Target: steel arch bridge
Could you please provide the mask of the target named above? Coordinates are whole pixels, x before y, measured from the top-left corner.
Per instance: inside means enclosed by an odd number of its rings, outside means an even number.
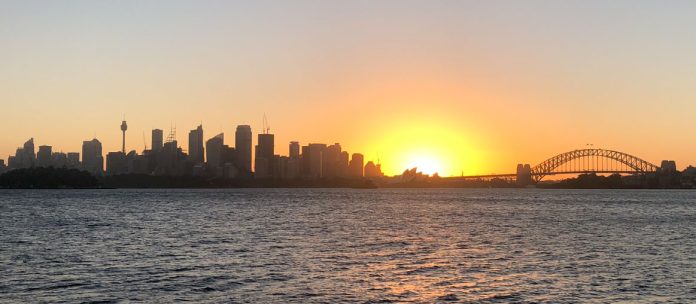
[[[521,172],[519,167],[517,174],[498,174],[467,176],[457,177],[461,179],[485,179],[502,178],[506,179],[515,178],[520,182],[520,179],[526,179],[528,182],[537,183],[545,177],[550,175],[567,174],[585,174],[589,173],[610,174],[644,174],[657,172],[659,167],[638,157],[622,152],[612,150],[600,149],[579,149],[556,155],[533,167],[526,166],[526,171]]]
[[[625,173],[632,174],[657,172],[659,167],[638,157],[618,151],[601,149],[580,149],[556,155],[531,168],[531,175],[534,181],[538,182],[546,176],[556,174],[609,173]]]

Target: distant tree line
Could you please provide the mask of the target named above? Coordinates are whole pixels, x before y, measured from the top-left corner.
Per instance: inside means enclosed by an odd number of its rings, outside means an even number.
[[[33,168],[16,169],[0,175],[0,188],[25,189],[65,189],[88,188],[95,188],[99,186],[98,179],[86,171],[82,171],[75,169],[58,168],[48,167],[31,167]]]

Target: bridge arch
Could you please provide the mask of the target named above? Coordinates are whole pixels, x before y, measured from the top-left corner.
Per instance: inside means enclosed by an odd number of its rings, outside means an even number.
[[[542,180],[545,176],[554,174],[587,173],[595,172],[600,173],[648,173],[657,171],[659,167],[638,157],[618,151],[601,149],[580,149],[556,155],[531,168],[531,175],[535,182]]]

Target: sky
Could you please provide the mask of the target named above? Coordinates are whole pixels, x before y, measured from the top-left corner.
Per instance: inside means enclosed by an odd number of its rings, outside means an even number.
[[[38,145],[51,145],[55,151],[80,151],[82,141],[97,137],[107,151],[121,150],[120,123],[124,116],[128,123],[127,148],[141,151],[150,140],[150,129],[176,127],[178,141],[186,148],[188,132],[202,122],[206,139],[224,131],[227,143],[233,146],[235,125],[250,124],[254,133],[261,132],[264,113],[276,138],[276,153],[287,154],[289,142],[341,144],[345,151],[364,153],[367,160],[380,161],[386,174],[395,174],[414,166],[443,175],[514,173],[517,163],[537,164],[557,154],[588,146],[619,150],[658,164],[663,159],[676,160],[679,168],[696,163],[696,85],[696,2],[686,1],[198,1],[0,1],[0,151],[0,159],[5,159],[32,136]]]

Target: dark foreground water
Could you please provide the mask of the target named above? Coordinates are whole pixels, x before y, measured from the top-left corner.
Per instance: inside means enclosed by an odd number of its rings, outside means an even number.
[[[84,191],[0,191],[0,302],[157,302],[166,303],[182,300],[217,303],[466,302],[696,302],[696,192],[666,191],[579,191],[557,190],[268,190],[106,190]]]

